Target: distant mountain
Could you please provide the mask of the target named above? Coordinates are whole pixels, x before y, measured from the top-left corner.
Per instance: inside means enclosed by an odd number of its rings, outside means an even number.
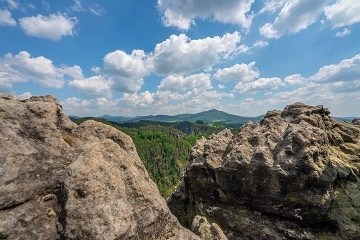
[[[150,121],[167,122],[176,122],[183,121],[175,116],[163,115],[150,115],[148,116],[140,116],[133,118],[130,120],[128,120],[133,122],[144,121]]]
[[[203,121],[209,123],[243,123],[251,120],[254,121],[259,121],[264,117],[246,117],[229,114],[225,112],[214,109],[211,110],[202,112],[194,114],[184,114],[176,115],[176,118],[177,117],[184,121],[196,122],[198,120]]]
[[[112,116],[106,115],[99,117],[114,122],[133,122],[146,121],[169,122],[181,122],[185,121],[192,122],[200,121],[208,123],[220,124],[227,127],[238,127],[249,121],[259,122],[263,119],[264,115],[256,117],[246,117],[229,114],[225,112],[214,109],[194,114],[179,114],[174,116],[166,115],[156,115],[142,116],[132,117]]]
[[[130,117],[126,117],[118,116],[104,115],[99,117],[100,118],[101,118],[105,119],[109,121],[118,122],[124,122],[129,121],[134,118]]]

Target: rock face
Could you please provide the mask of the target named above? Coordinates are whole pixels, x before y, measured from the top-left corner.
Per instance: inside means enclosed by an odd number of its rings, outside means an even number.
[[[288,106],[282,111],[269,111],[260,123],[249,123],[242,127],[239,133],[234,136],[228,129],[206,139],[199,140],[192,151],[190,160],[182,183],[168,200],[168,207],[185,227],[190,227],[193,219],[198,214],[204,216],[212,223],[217,223],[229,239],[358,239],[360,232],[360,126],[335,120],[329,116],[329,110],[320,106],[313,107],[298,103]]]
[[[168,209],[156,186],[150,178],[137,154],[135,147],[130,137],[109,126],[89,120],[78,126],[70,121],[64,114],[57,100],[51,96],[35,97],[21,101],[11,96],[1,94],[0,102],[0,239],[198,239],[195,235],[182,227]]]
[[[210,224],[205,217],[200,217],[202,216],[196,215],[192,223],[191,229],[193,232],[201,237],[201,239],[208,240],[227,240],[227,238],[222,231],[219,226],[215,223]]]

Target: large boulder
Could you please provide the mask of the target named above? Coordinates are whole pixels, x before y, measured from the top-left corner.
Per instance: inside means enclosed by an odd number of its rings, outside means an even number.
[[[0,239],[198,239],[195,235],[181,226],[171,213],[153,181],[152,181],[137,154],[136,149],[130,137],[112,127],[93,121],[88,121],[78,126],[67,118],[57,100],[50,96],[35,97],[25,100],[20,100],[8,95],[0,95]]]
[[[190,228],[194,217],[198,215],[204,216],[212,223],[217,223],[222,229],[229,239],[358,239],[360,232],[360,126],[338,121],[330,117],[328,109],[321,106],[315,107],[298,103],[288,106],[282,111],[269,111],[260,123],[248,123],[241,128],[238,134],[234,135],[227,129],[206,139],[199,140],[192,150],[190,161],[181,184],[169,198],[168,203],[170,209],[183,225]]]

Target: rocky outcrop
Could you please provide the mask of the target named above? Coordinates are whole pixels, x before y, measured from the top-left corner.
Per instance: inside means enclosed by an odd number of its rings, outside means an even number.
[[[192,224],[191,229],[194,233],[201,237],[201,239],[208,240],[227,240],[227,238],[222,231],[219,226],[215,223],[210,224],[205,217],[204,217],[197,215],[193,220]]]
[[[360,125],[360,118],[354,118],[352,121],[352,123],[356,125]]]
[[[21,101],[9,95],[0,95],[0,239],[198,239],[195,235],[182,227],[168,209],[156,186],[150,178],[137,154],[136,149],[130,137],[112,127],[93,121],[88,121],[78,126],[67,118],[57,100],[51,96],[35,97]]]
[[[238,134],[234,135],[227,129],[206,139],[199,140],[192,150],[190,161],[181,184],[167,201],[170,209],[183,225],[190,228],[193,218],[197,215],[205,216],[211,223],[217,223],[229,239],[358,239],[360,232],[360,127],[349,123],[338,121],[330,117],[328,109],[321,106],[314,107],[298,103],[288,106],[282,111],[269,111],[260,123],[249,123],[243,126]]]

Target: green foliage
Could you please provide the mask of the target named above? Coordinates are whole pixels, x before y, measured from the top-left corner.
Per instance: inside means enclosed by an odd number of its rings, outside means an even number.
[[[79,125],[84,121],[89,119],[101,122],[112,126],[129,135],[133,140],[138,153],[146,168],[150,176],[157,185],[163,197],[168,197],[180,182],[183,174],[183,170],[187,164],[191,148],[196,142],[200,138],[223,129],[223,127],[212,127],[205,124],[199,124],[187,122],[167,123],[162,123],[165,126],[159,125],[162,124],[158,122],[146,121],[142,121],[134,123],[122,123],[108,122],[107,120],[99,118],[77,118],[72,120]]]
[[[200,120],[196,120],[196,123],[199,124],[204,124],[204,121]]]

